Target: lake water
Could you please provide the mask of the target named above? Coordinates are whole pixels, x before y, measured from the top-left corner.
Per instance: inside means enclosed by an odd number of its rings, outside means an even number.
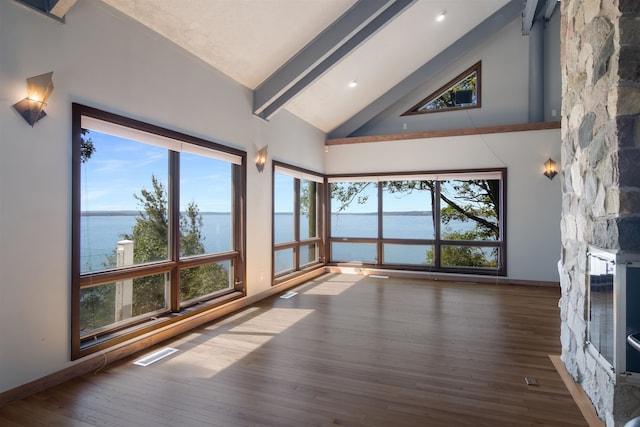
[[[109,256],[113,256],[118,240],[122,240],[124,234],[130,234],[138,215],[86,215],[81,217],[81,264],[83,272],[103,269],[108,263]],[[434,235],[432,217],[428,214],[421,215],[386,215],[383,220],[384,238],[432,239]],[[227,213],[202,213],[203,222],[202,233],[206,253],[231,250],[231,215]],[[333,237],[377,237],[377,216],[368,214],[332,214],[331,233]],[[372,248],[376,245],[342,245],[338,244],[333,251],[337,259],[343,259],[369,261],[372,256]],[[293,236],[292,227],[293,215],[280,213],[275,215],[275,242],[291,241]],[[402,246],[397,246],[393,248],[393,258],[404,259],[409,263],[418,263],[424,262],[427,246],[412,249]],[[276,271],[281,261],[276,257]]]

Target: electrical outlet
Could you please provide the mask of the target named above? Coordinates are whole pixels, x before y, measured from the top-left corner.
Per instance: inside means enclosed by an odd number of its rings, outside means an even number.
[[[532,386],[538,386],[539,384],[537,380],[537,379],[529,377],[525,377],[525,381],[527,385]]]

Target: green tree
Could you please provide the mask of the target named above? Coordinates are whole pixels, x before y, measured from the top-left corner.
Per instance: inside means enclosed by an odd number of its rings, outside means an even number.
[[[163,185],[156,177],[151,176],[152,186],[150,190],[142,189],[139,195],[134,195],[142,208],[131,233],[123,235],[123,238],[134,241],[134,264],[168,259],[169,220],[168,213],[167,193]],[[208,294],[217,290],[226,289],[229,283],[228,272],[218,264],[206,264],[201,266],[182,270],[180,274],[180,294],[183,301]],[[202,216],[195,201],[190,201],[185,212],[180,214],[180,256],[193,256],[205,253],[204,240],[201,231],[203,223]],[[133,316],[165,307],[165,281],[164,274],[134,279]]]
[[[90,130],[82,128],[81,131],[81,162],[84,163],[89,160],[95,151],[96,150],[92,140],[87,135]]]
[[[206,264],[201,266],[188,269],[181,270],[180,275],[180,291],[182,300],[187,300],[212,293],[219,290],[226,289],[229,285],[229,275],[227,270],[218,264]],[[192,200],[187,206],[185,213],[181,214],[180,223],[181,236],[180,245],[180,250],[181,256],[192,256],[205,253],[205,248],[203,242],[205,238],[201,232],[203,224],[202,216],[196,203]]]
[[[499,204],[500,196],[499,192],[500,186],[499,180],[469,180],[467,181],[449,181],[453,194],[448,194],[446,190],[441,192],[440,198],[446,205],[441,210],[441,218],[445,224],[455,220],[462,222],[475,222],[475,231],[460,240],[498,240],[500,232],[498,222],[500,205]],[[447,239],[458,240],[451,237]]]
[[[81,308],[80,313],[80,319],[81,331],[91,331],[107,325],[113,323],[115,314],[115,282],[103,285],[81,289],[80,304]]]

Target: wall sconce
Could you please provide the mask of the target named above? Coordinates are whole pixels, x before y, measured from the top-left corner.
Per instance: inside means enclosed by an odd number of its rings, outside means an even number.
[[[256,159],[256,165],[257,169],[260,173],[263,172],[264,167],[267,161],[268,155],[268,146],[264,146],[258,151],[258,155]]]
[[[47,115],[43,110],[49,97],[53,90],[52,76],[53,72],[48,73],[28,78],[27,79],[27,97],[15,104],[13,106],[32,127],[41,119]]]
[[[557,175],[557,165],[555,161],[550,158],[544,163],[544,166],[545,170],[543,174],[551,180]]]

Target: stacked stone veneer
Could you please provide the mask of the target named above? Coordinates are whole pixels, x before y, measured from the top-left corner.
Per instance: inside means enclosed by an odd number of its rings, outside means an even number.
[[[640,388],[614,382],[613,374],[589,354],[585,347],[587,328],[587,250],[590,245],[623,253],[640,254],[640,0],[562,0],[561,46],[563,91],[562,124],[562,171],[563,187],[562,220],[562,250],[559,268],[561,285],[562,357],[568,370],[592,400],[600,417],[606,421],[607,426],[622,425],[629,419],[640,415]]]

